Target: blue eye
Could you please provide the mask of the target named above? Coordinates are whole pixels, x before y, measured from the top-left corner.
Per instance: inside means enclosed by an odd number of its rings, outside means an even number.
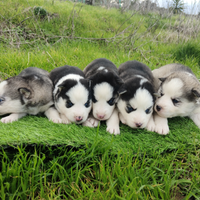
[[[130,113],[137,110],[138,109],[135,109],[129,105],[127,105],[126,108],[126,112],[129,113]]]
[[[176,99],[172,99],[173,104],[176,106],[176,104],[180,103],[178,102],[181,102]]]
[[[67,100],[66,105],[67,108],[69,108],[73,106],[74,104],[69,100]]]
[[[0,98],[0,104],[4,103],[2,102],[5,101],[5,98],[1,97],[3,98]]]
[[[112,98],[108,101],[107,102],[110,106],[114,105],[115,101],[115,98]]]
[[[147,109],[145,111],[146,114],[149,114],[151,111],[152,106]]]
[[[90,106],[90,100],[89,100],[83,105],[87,108]]]

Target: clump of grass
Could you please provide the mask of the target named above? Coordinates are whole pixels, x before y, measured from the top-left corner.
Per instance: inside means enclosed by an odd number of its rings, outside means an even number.
[[[191,42],[186,42],[188,43],[178,45],[171,50],[171,52],[173,56],[176,60],[181,62],[184,63],[185,63],[185,62],[189,57],[191,60],[195,60],[200,66],[200,47],[197,43]]]
[[[42,19],[46,17],[47,17],[48,13],[44,8],[40,7],[34,7],[34,15],[41,18]]]

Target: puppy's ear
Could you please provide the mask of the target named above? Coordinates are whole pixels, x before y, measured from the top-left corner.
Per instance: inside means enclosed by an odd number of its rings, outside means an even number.
[[[196,102],[198,104],[200,104],[200,90],[198,89],[193,88],[192,90],[191,90],[193,95],[195,96]]]
[[[31,91],[29,89],[25,88],[19,88],[18,90],[19,92],[24,98],[29,99],[31,95]]]
[[[199,98],[200,96],[200,89],[198,92],[198,90],[194,88],[193,87],[192,92],[194,96]]]
[[[65,86],[61,84],[59,86],[58,84],[58,88],[59,94],[65,87]]]
[[[160,81],[163,82],[166,80],[166,76],[165,78],[163,77],[164,78],[159,78]]]
[[[123,84],[118,91],[118,94],[121,95],[127,92],[127,91],[123,86]]]

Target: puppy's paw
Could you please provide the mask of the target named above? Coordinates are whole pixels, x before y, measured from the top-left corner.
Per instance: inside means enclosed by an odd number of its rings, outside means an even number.
[[[61,113],[61,118],[62,122],[60,123],[66,124],[70,124],[71,122],[67,119],[69,118],[67,118],[63,115]]]
[[[119,120],[124,124],[126,124],[126,121],[120,112],[119,115]]]
[[[200,113],[196,113],[198,114],[194,114],[190,116],[189,116],[198,127],[200,128]]]
[[[54,123],[62,123],[62,119],[58,117],[53,117],[49,118],[49,121],[52,121]]]
[[[1,122],[4,123],[10,123],[15,121],[19,121],[17,120],[27,115],[25,114],[27,113],[14,113],[12,114],[11,114],[8,116],[1,119]]]
[[[153,132],[155,131],[155,128],[156,126],[154,121],[153,118],[151,118],[148,123],[146,127],[147,130]]]
[[[109,127],[108,125],[106,131],[112,134],[116,135],[120,134],[120,130],[119,125],[114,124],[110,124]]]
[[[12,116],[8,116],[1,119],[2,124],[3,123],[10,123],[18,120],[18,118]]]
[[[90,117],[82,124],[83,126],[92,127],[93,128],[98,126],[99,120],[96,119],[92,117]]]
[[[155,130],[154,131],[161,135],[167,135],[169,132],[169,128],[168,124],[163,124],[165,125],[160,124],[155,126]]]

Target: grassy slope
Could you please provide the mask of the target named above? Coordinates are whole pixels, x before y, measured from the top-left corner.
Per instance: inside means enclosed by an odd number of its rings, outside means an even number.
[[[57,150],[53,150],[53,147],[46,150],[38,148],[32,150],[22,147],[14,148],[13,152],[8,149],[1,151],[2,176],[0,173],[1,187],[1,195],[13,198],[27,199],[26,196],[40,198],[53,198],[57,196],[84,199],[138,199],[169,199],[175,196],[174,189],[185,195],[198,197],[199,179],[199,167],[198,163],[200,138],[199,129],[188,118],[174,118],[169,120],[170,134],[164,137],[144,130],[134,130],[121,124],[121,135],[115,137],[105,132],[105,124],[95,129],[72,125],[53,124],[43,117],[34,117],[30,116],[10,124],[1,124],[0,135],[1,139],[0,144],[4,146],[23,143],[30,144],[35,143],[52,145],[65,144],[81,148],[77,151],[67,151],[64,146]],[[49,71],[55,67],[67,64],[77,66],[82,69],[90,62],[96,58],[105,57],[111,60],[118,66],[123,62],[133,59],[143,62],[153,69],[170,62],[180,62],[179,57],[174,58],[171,52],[178,47],[174,43],[167,44],[153,40],[151,36],[141,38],[132,45],[123,41],[118,44],[89,41],[84,39],[74,40],[63,40],[54,45],[48,44],[41,38],[34,43],[23,45],[18,50],[15,45],[7,45],[13,37],[5,35],[1,44],[0,71],[10,76],[15,75],[25,68],[31,66],[36,66]],[[136,26],[140,21],[144,22],[139,28],[138,35],[145,31],[145,16],[135,15],[121,27],[121,24],[129,17],[129,13],[123,15],[118,11],[78,4],[73,8],[74,4],[70,2],[55,1],[54,6],[51,1],[22,1],[12,1],[2,2],[1,15],[10,20],[4,30],[8,29],[12,25],[17,24],[27,17],[32,16],[32,12],[20,12],[35,5],[42,6],[51,13],[58,13],[59,17],[48,22],[31,18],[25,21],[24,27],[33,33],[41,35],[41,28],[47,37],[58,35],[92,38],[109,38],[114,36],[119,28],[122,30],[133,22]],[[199,78],[198,57],[189,57],[182,59],[182,63],[190,66]],[[134,51],[135,46],[140,46],[143,42],[147,44]],[[23,181],[19,177],[27,178],[33,181]],[[76,10],[76,15],[72,16],[72,9]],[[138,153],[142,157],[132,157]],[[72,30],[72,24],[75,24],[75,31]],[[19,41],[24,42],[23,37]],[[37,170],[32,171],[33,167]],[[16,190],[20,191],[17,195]]]

